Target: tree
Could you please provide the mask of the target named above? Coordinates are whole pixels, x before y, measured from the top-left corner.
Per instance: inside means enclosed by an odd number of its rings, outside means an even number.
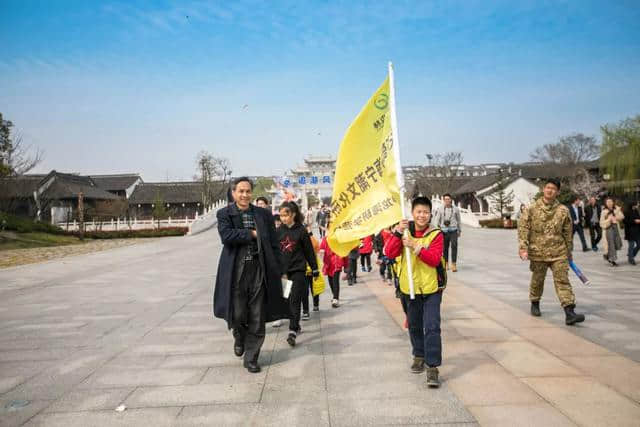
[[[0,113],[0,177],[9,177],[22,175],[29,172],[39,164],[43,159],[43,152],[37,149],[35,151],[30,147],[24,145],[21,135],[12,135],[12,127],[14,126],[12,122],[3,118],[2,113]]]
[[[498,180],[495,185],[494,192],[487,197],[492,203],[500,212],[500,217],[502,217],[505,211],[508,212],[512,212],[513,208],[512,204],[515,196],[512,190],[507,191],[507,188],[510,183],[510,176],[500,169]]]
[[[633,180],[640,179],[640,114],[623,120],[616,124],[608,124],[601,127],[603,141],[602,148],[602,165],[613,183],[613,187],[615,191],[621,190],[632,185]]]
[[[531,160],[546,163],[554,163],[568,165],[576,165],[580,163],[597,159],[600,153],[600,148],[594,136],[586,136],[581,133],[575,133],[560,138],[557,143],[547,144],[537,148],[530,155]]]
[[[152,212],[153,217],[157,219],[158,229],[160,228],[160,221],[168,217],[168,211],[166,207],[165,201],[158,191],[154,199],[154,204]]]
[[[430,196],[434,194],[443,194],[453,192],[454,188],[454,182],[458,177],[456,172],[458,166],[462,165],[463,161],[463,156],[461,152],[446,152],[441,154],[427,154],[427,165],[419,167],[413,174],[412,178],[414,182],[412,192],[415,195],[420,194]]]
[[[203,149],[197,154],[196,159],[197,173],[194,177],[195,180],[203,183],[203,192],[202,199],[204,207],[208,207],[219,200],[226,197],[226,192],[232,172],[230,163],[228,159],[216,157]]]

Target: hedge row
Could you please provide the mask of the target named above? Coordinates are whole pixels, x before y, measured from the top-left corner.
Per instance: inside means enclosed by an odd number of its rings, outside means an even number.
[[[0,228],[4,228],[6,230],[14,231],[20,233],[41,232],[53,234],[66,234],[63,229],[45,222],[35,221],[29,218],[20,217],[2,212],[0,212]]]
[[[504,225],[504,220],[499,218],[494,218],[496,219],[492,219],[480,220],[479,222],[480,226],[484,228],[505,228]],[[512,227],[510,228],[517,228],[517,220],[512,220]]]
[[[94,239],[110,239],[133,238],[150,238],[157,237],[180,236],[184,236],[188,231],[188,227],[171,227],[169,228],[143,230],[126,230],[104,231],[86,231],[84,235],[85,238]],[[78,231],[71,233],[74,235],[79,236]]]

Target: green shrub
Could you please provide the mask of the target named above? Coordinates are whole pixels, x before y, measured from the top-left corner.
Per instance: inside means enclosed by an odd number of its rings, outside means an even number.
[[[504,220],[499,218],[493,218],[495,219],[490,219],[480,220],[479,222],[481,227],[486,228],[505,228],[504,225]],[[512,220],[512,228],[517,228],[517,220]]]
[[[125,230],[103,231],[86,231],[84,235],[85,239],[111,239],[134,238],[150,238],[157,237],[180,236],[184,236],[188,231],[188,227],[172,227],[168,228],[143,230]],[[73,234],[77,236],[79,234],[76,230]]]
[[[65,231],[59,227],[45,222],[35,221],[31,218],[21,217],[1,212],[0,213],[0,227],[4,227],[4,229],[14,231],[21,233],[40,232],[54,234],[65,234]]]

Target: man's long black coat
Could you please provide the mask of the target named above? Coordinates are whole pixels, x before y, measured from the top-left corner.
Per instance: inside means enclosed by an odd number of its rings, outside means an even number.
[[[241,212],[234,203],[217,211],[217,226],[223,245],[223,249],[219,261],[213,300],[214,316],[226,320],[229,328],[232,328],[233,314],[232,290],[235,283],[235,263],[239,247],[250,243],[252,239],[250,230],[243,229]],[[268,210],[251,205],[254,214],[261,262],[265,269],[265,310],[267,322],[290,317],[288,305],[282,294],[281,269],[279,262],[279,243],[277,239],[273,217]]]

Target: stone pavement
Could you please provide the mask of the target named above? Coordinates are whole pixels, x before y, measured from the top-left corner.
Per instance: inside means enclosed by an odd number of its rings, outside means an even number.
[[[320,313],[303,323],[304,332],[293,350],[285,342],[285,330],[269,328],[261,359],[264,369],[260,375],[248,374],[232,351],[232,339],[223,321],[211,317],[211,290],[220,245],[215,230],[191,237],[155,241],[147,244],[0,271],[0,425],[56,426],[161,425],[324,425],[416,424],[475,425],[474,418],[445,384],[440,390],[427,390],[422,375],[409,374],[409,344],[405,335],[366,286],[344,287],[342,308],[328,308],[329,297],[324,294]],[[123,403],[128,408],[119,414],[114,409]]]
[[[127,425],[369,425],[373,424],[500,425],[636,425],[640,415],[640,373],[637,363],[581,336],[550,315],[559,308],[548,302],[543,319],[532,318],[523,310],[527,303],[502,301],[484,287],[492,277],[480,265],[500,262],[499,252],[473,264],[469,250],[463,253],[462,271],[453,276],[443,307],[444,364],[441,370],[443,387],[437,390],[426,389],[423,376],[407,373],[410,360],[407,334],[399,327],[404,317],[390,287],[382,284],[372,272],[354,287],[343,286],[342,308],[330,309],[328,295],[323,295],[321,311],[304,323],[298,346],[292,350],[284,341],[285,330],[269,329],[261,357],[264,371],[249,375],[232,352],[232,339],[223,322],[211,317],[211,290],[220,244],[215,230],[197,236],[163,240],[141,245],[0,271],[0,425],[92,426]],[[508,243],[496,230],[469,230],[461,244]],[[113,410],[123,403],[128,409],[120,413]],[[597,323],[585,322],[583,330]]]

